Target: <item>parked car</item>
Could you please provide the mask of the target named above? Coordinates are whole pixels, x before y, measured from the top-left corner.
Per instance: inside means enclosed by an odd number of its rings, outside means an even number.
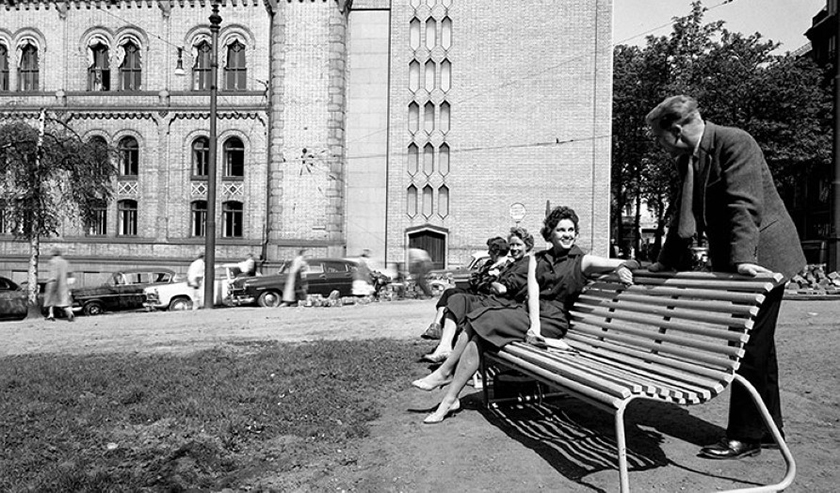
[[[10,279],[0,276],[0,320],[19,320],[25,318],[28,313],[28,287],[26,282],[19,285]],[[39,281],[38,305],[43,313],[43,295],[46,281]]]
[[[358,267],[358,260],[338,258],[313,258],[307,260],[308,267],[302,276],[308,285],[307,294],[318,294],[326,297],[330,295],[332,291],[337,290],[340,296],[352,296],[353,273]],[[285,262],[276,274],[239,279],[233,282],[230,292],[232,303],[239,305],[250,305],[257,304],[264,307],[275,307],[281,304],[288,271],[292,262]]]
[[[194,290],[184,281],[167,284],[160,284],[148,287],[143,290],[145,298],[144,306],[148,309],[177,310],[191,310],[194,303]],[[217,265],[215,269],[214,292],[214,305],[229,304],[229,293],[230,285],[241,272],[238,264],[227,264]]]
[[[86,315],[97,315],[107,311],[131,310],[143,308],[145,300],[144,289],[151,285],[158,285],[171,283],[179,281],[184,277],[169,269],[158,268],[156,269],[133,269],[113,273],[107,282],[98,286],[72,289],[71,293],[74,299],[74,309],[80,309]]]

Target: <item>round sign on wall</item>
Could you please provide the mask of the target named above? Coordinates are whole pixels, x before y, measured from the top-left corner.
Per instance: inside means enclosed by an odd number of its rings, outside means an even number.
[[[516,222],[520,222],[524,218],[526,214],[526,210],[525,206],[521,203],[513,203],[510,207],[509,211],[511,219]]]

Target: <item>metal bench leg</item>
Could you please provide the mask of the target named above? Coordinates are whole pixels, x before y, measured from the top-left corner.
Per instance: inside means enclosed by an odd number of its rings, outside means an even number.
[[[626,443],[624,421],[624,413],[627,403],[622,403],[615,413],[615,424],[617,447],[618,462],[620,481],[620,491],[623,493],[629,493],[629,479],[626,452]]]
[[[786,463],[787,469],[786,473],[782,481],[777,484],[733,490],[723,493],[732,493],[736,492],[740,493],[775,492],[781,491],[788,487],[793,481],[796,471],[796,467],[794,459],[780,432],[761,397],[751,383],[740,375],[736,373],[735,380],[747,389],[760,412],[763,420],[772,434]]]

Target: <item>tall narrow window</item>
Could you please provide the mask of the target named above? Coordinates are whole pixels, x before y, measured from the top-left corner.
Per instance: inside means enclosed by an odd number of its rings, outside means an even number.
[[[409,111],[408,120],[409,131],[413,134],[417,132],[419,128],[419,106],[415,102],[409,103]]]
[[[425,63],[425,89],[430,92],[434,89],[435,85],[435,63],[430,60]]]
[[[449,195],[450,193],[448,187],[444,185],[438,189],[438,213],[441,218],[446,218],[449,213]]]
[[[205,229],[207,213],[207,202],[199,200],[191,202],[191,229],[190,234],[194,237],[205,237]]]
[[[8,52],[8,48],[4,45],[0,43],[0,91],[9,91],[9,75]]]
[[[243,205],[241,202],[231,201],[223,203],[223,237],[230,238],[239,238],[243,236]]]
[[[202,91],[211,89],[211,45],[206,41],[202,41],[196,46],[197,52],[196,60],[193,69],[193,90],[198,90]]]
[[[245,46],[237,41],[228,45],[226,65],[224,70],[225,74],[225,90],[234,91],[242,91],[246,90],[247,69],[246,67]]]
[[[119,68],[119,89],[122,91],[138,91],[141,87],[141,55],[138,46],[132,42],[128,42],[122,45],[124,52],[124,57],[123,62]]]
[[[418,147],[414,143],[410,143],[408,147],[408,155],[407,170],[410,175],[416,174],[419,168],[419,164]]]
[[[130,176],[135,177],[138,175],[139,165],[139,146],[137,140],[132,137],[125,137],[119,141],[120,168],[119,170],[121,176]]]
[[[240,178],[244,177],[245,148],[242,142],[239,138],[233,137],[227,140],[223,146],[224,158],[224,178]]]
[[[424,166],[423,170],[426,175],[431,175],[434,171],[434,148],[431,143],[424,146]]]
[[[418,211],[417,202],[418,198],[417,189],[414,185],[410,185],[407,190],[407,194],[406,211],[407,215],[412,218],[416,216]]]
[[[445,134],[450,130],[451,110],[450,104],[444,101],[440,106],[440,127],[441,131]]]
[[[138,209],[137,202],[133,200],[122,200],[118,202],[118,213],[119,225],[118,234],[121,236],[136,236],[138,219],[137,215]]]
[[[439,148],[439,165],[438,167],[441,175],[445,176],[449,173],[450,167],[450,150],[449,146],[445,142]]]
[[[92,214],[87,225],[87,236],[103,236],[107,235],[107,202],[103,200],[97,203],[95,207],[93,207]]]
[[[206,179],[208,174],[209,152],[209,139],[206,137],[199,137],[194,140],[192,146],[192,172],[191,172],[193,179]]]
[[[420,45],[420,39],[421,25],[419,19],[414,18],[410,21],[409,32],[409,42],[410,46],[413,50],[417,50]]]
[[[443,60],[440,65],[441,77],[441,88],[444,92],[448,92],[451,87],[451,62],[448,60]]]
[[[110,90],[110,69],[109,50],[108,46],[102,43],[99,43],[89,47],[92,54],[92,64],[89,68],[88,73],[88,91],[106,91]]]
[[[435,47],[436,43],[436,23],[433,18],[429,18],[426,22],[426,46],[430,51]]]
[[[452,22],[450,18],[446,17],[441,22],[441,44],[444,50],[449,50],[452,44]]]
[[[18,72],[18,86],[20,91],[29,92],[38,91],[39,87],[39,57],[37,48],[33,44],[29,43],[22,48],[21,60]]]
[[[424,128],[425,132],[430,134],[434,131],[435,127],[435,108],[433,103],[427,102],[424,107]]]
[[[433,190],[430,185],[426,185],[423,189],[422,199],[423,215],[427,218],[431,216],[433,212]]]
[[[420,65],[417,60],[413,60],[409,66],[409,87],[410,91],[415,92],[419,89],[420,85]]]

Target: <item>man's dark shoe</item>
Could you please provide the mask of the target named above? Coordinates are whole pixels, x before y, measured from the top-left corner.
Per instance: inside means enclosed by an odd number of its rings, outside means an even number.
[[[745,457],[749,457],[759,455],[761,451],[761,445],[757,442],[746,442],[737,440],[723,439],[719,443],[704,447],[700,451],[699,455],[706,458],[722,460],[740,459]]]

